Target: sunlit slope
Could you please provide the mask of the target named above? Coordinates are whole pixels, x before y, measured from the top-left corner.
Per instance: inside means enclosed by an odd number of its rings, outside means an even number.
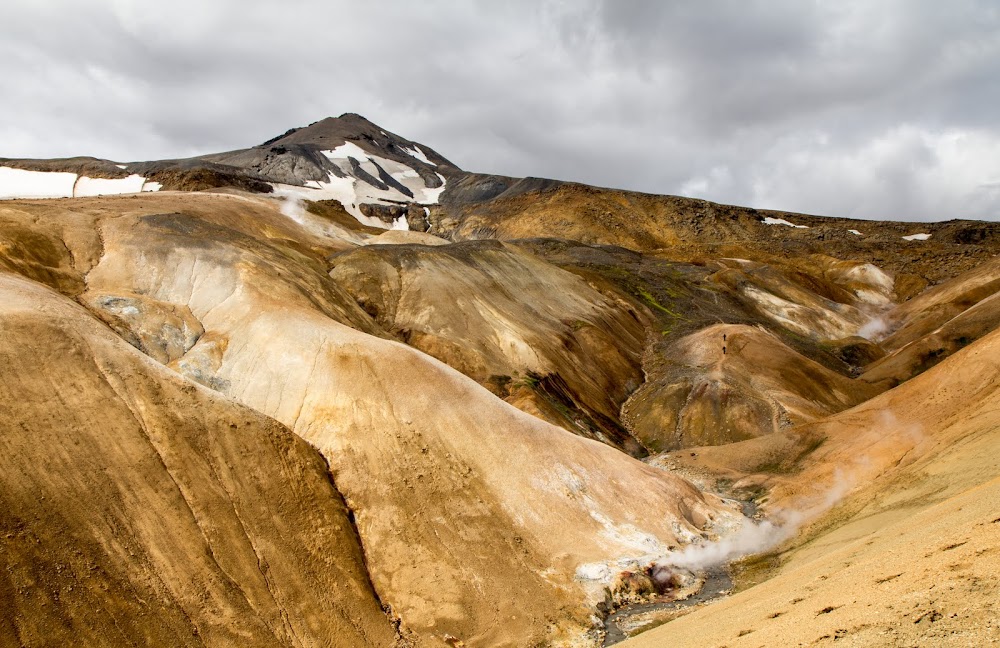
[[[994,480],[942,501],[895,516],[890,524],[871,519],[811,560],[792,561],[775,578],[620,644],[628,648],[648,648],[672,646],[727,646],[734,648],[807,645],[882,646],[985,646],[1000,643],[1000,551],[996,541],[1000,530],[1000,480]]]
[[[804,543],[779,558],[782,565],[773,579],[636,640],[635,645],[660,645],[665,640],[701,645],[769,645],[789,640],[809,642],[839,636],[861,645],[932,640],[936,646],[997,641],[996,606],[999,591],[997,538],[1000,459],[995,451],[1000,443],[1000,365],[996,364],[1000,334],[995,332],[962,350],[912,380],[853,409],[786,433],[783,444],[754,440],[722,448],[700,449],[694,462],[732,476],[760,471],[752,479],[769,489],[768,511],[822,511],[824,506],[844,495],[848,497],[807,530]]]

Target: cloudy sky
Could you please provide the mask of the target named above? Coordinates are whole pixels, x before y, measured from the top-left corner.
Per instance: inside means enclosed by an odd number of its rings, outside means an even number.
[[[855,217],[912,220],[1000,217],[1000,4],[994,0],[716,0],[712,1],[568,0],[449,1],[215,0],[1,0],[0,10],[0,157],[52,157],[86,154],[124,161],[176,157],[244,147],[329,115],[358,112],[393,132],[429,145],[465,169],[519,176],[542,176],[768,208]]]

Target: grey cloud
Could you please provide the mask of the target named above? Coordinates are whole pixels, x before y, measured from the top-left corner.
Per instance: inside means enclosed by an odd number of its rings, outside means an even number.
[[[1000,115],[1000,13],[992,1],[708,1],[696,3],[619,0],[472,2],[445,0],[367,3],[306,0],[257,2],[177,0],[155,8],[136,0],[8,0],[0,5],[0,156],[57,156],[88,154],[125,160],[183,156],[246,146],[331,114],[355,111],[404,136],[424,142],[467,169],[513,175],[546,176],[658,193],[685,192],[713,200],[763,207],[870,218],[1000,218]]]

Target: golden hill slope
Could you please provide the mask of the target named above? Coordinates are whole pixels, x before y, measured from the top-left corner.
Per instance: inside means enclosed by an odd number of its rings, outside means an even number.
[[[774,335],[756,327],[720,324],[708,327],[681,339],[663,351],[664,363],[655,379],[645,383],[626,405],[624,415],[629,428],[646,447],[654,451],[723,444],[774,433],[789,425],[815,420],[847,408],[873,396],[877,391],[866,383],[849,379],[810,360],[786,346]]]
[[[671,644],[749,646],[798,644],[815,645],[838,638],[848,645],[989,645],[1000,640],[1000,626],[996,623],[1000,590],[1000,552],[997,548],[1000,495],[1000,407],[1000,366],[996,364],[1000,335],[994,332],[910,381],[859,406],[796,431],[799,440],[822,444],[799,460],[795,474],[765,476],[771,488],[770,510],[810,508],[836,492],[851,496],[810,528],[806,543],[781,556],[782,565],[772,579],[624,644],[643,647]]]
[[[650,468],[605,445],[584,439],[517,411],[460,373],[407,346],[382,339],[383,330],[327,276],[323,258],[337,247],[311,235],[268,203],[221,196],[164,196],[78,201],[100,233],[102,256],[87,274],[82,300],[146,348],[183,353],[170,362],[177,371],[279,420],[320,449],[355,516],[375,588],[419,644],[442,645],[456,637],[470,646],[518,645],[547,639],[587,643],[592,611],[619,573],[696,536],[732,512],[681,479]],[[57,201],[18,204],[58,240],[63,214]],[[202,332],[193,343],[175,333],[187,329]],[[169,325],[143,328],[135,323],[158,321]]]
[[[442,246],[374,245],[336,256],[331,275],[386,329],[411,345],[466,374],[518,407],[569,429],[637,454],[641,449],[618,422],[620,405],[643,380],[640,364],[645,335],[642,319],[636,310],[621,298],[602,294],[575,275],[559,269],[519,249],[493,241],[474,241]]]
[[[0,204],[0,262],[4,269],[47,284],[89,309],[107,328],[76,306],[66,306],[121,347],[121,339],[175,371],[166,382],[206,394],[189,379],[276,420],[320,450],[355,519],[373,588],[416,645],[592,645],[597,636],[593,614],[610,589],[636,587],[628,575],[690,541],[721,531],[733,522],[732,507],[669,473],[635,461],[612,447],[565,432],[503,402],[482,385],[543,418],[573,417],[583,431],[628,449],[628,438],[610,435],[619,405],[645,377],[646,383],[626,409],[630,430],[652,448],[726,443],[671,455],[657,463],[711,471],[757,493],[772,490],[765,509],[775,511],[815,500],[849,470],[858,484],[897,475],[916,484],[936,484],[925,475],[899,471],[920,457],[944,457],[966,434],[953,430],[926,447],[915,444],[912,423],[900,416],[890,425],[876,415],[891,401],[922,416],[917,401],[931,403],[923,428],[975,415],[958,407],[964,396],[991,397],[976,386],[974,372],[960,377],[949,360],[887,394],[832,417],[883,389],[847,377],[884,350],[852,335],[899,296],[901,283],[864,261],[841,261],[813,250],[803,256],[672,260],[670,256],[549,241],[471,242],[429,247],[427,235],[392,234],[374,238],[321,210],[281,213],[281,201],[233,194],[165,194],[58,201],[19,201]],[[988,328],[992,301],[974,279],[977,305],[931,330]],[[854,524],[852,514],[895,487],[883,480],[877,490],[856,496],[836,523]],[[787,569],[821,553],[824,539],[788,556]],[[219,636],[245,631],[233,615],[211,621]],[[962,287],[955,298],[926,296],[926,310],[968,302]],[[156,395],[170,390],[150,386],[147,408],[163,407]],[[986,456],[992,437],[959,462]],[[913,306],[914,332],[930,322]],[[587,420],[613,422],[595,434]],[[721,333],[726,333],[727,354],[719,359]],[[215,415],[227,423],[235,414],[220,409]],[[637,359],[646,335],[641,373]]]
[[[132,349],[77,305],[35,282],[0,272],[0,402],[2,406],[0,469],[0,608],[0,646],[82,645],[263,646],[337,645],[350,646],[393,645],[396,635],[370,584],[349,515],[320,455],[276,422],[183,379]]]

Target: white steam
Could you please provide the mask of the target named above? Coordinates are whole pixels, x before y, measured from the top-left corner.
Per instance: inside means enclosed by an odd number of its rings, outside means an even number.
[[[279,211],[301,225],[305,225],[305,216],[306,212],[303,202],[303,198],[296,192],[284,190],[275,190],[274,194],[282,199]]]
[[[764,553],[778,546],[793,536],[806,523],[814,519],[831,508],[847,494],[855,484],[855,480],[838,469],[834,475],[834,482],[830,488],[800,509],[780,511],[770,520],[757,521],[746,518],[736,531],[718,540],[689,545],[680,550],[671,553],[656,562],[655,568],[666,570],[672,568],[696,571],[711,569],[749,555]]]
[[[799,508],[777,511],[771,520],[755,521],[745,517],[737,530],[715,541],[692,544],[666,555],[655,563],[656,568],[667,570],[671,568],[693,571],[710,569],[749,555],[767,552],[789,539],[804,525],[829,510],[851,491],[857,483],[869,481],[885,468],[865,454],[852,459],[850,466],[843,466],[834,470],[832,484],[821,494],[805,500]],[[904,455],[924,440],[923,427],[917,422],[903,422],[888,408],[879,413],[876,427],[882,440],[905,444]]]
[[[717,541],[696,545],[689,545],[682,550],[669,554],[656,564],[659,568],[669,566],[694,571],[708,569],[725,564],[742,557],[767,551],[789,538],[795,532],[796,528],[786,524],[775,524],[769,521],[757,522],[747,519],[741,527],[734,533]]]
[[[884,337],[888,330],[888,324],[880,315],[872,318],[866,323],[860,327],[857,335],[871,341],[875,341]]]

